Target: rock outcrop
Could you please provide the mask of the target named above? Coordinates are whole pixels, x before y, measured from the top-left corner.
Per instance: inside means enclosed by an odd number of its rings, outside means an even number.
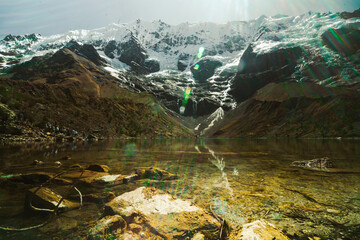
[[[131,31],[124,39],[126,41],[118,42],[113,40],[108,42],[104,49],[104,53],[110,58],[116,58],[131,67],[132,70],[138,73],[143,74],[158,72],[160,69],[160,62],[155,59],[149,59],[146,50]]]
[[[349,56],[357,52],[360,48],[360,23],[349,23],[337,29],[331,28],[324,32],[321,36],[323,42],[326,46],[335,51],[345,56]]]
[[[222,66],[222,62],[212,57],[204,57],[198,61],[193,65],[190,68],[191,71],[195,80],[202,82],[206,81],[208,79],[214,75],[216,68]]]
[[[69,49],[75,53],[89,60],[95,64],[99,66],[103,65],[106,63],[105,60],[102,59],[94,47],[90,44],[80,44],[77,42],[73,40],[66,44],[64,48],[68,48]]]

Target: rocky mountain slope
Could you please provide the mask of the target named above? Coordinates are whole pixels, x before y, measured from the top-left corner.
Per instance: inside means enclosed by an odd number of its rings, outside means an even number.
[[[13,79],[31,78],[32,65],[39,60],[40,55],[49,60],[52,54],[57,55],[59,50],[65,47],[80,56],[92,61],[94,69],[100,67],[103,74],[110,77],[120,86],[134,92],[149,93],[177,119],[200,135],[213,136],[227,136],[221,124],[231,121],[239,120],[238,116],[253,114],[253,118],[241,118],[241,131],[231,131],[232,127],[226,126],[231,136],[296,136],[300,137],[318,136],[313,115],[305,116],[314,120],[309,120],[308,129],[299,133],[291,128],[283,129],[279,132],[273,131],[254,131],[245,125],[248,120],[251,127],[257,118],[264,118],[269,113],[265,111],[254,115],[253,109],[245,106],[251,102],[263,105],[272,102],[274,110],[280,112],[293,111],[288,106],[282,107],[282,102],[298,102],[301,106],[299,113],[312,106],[313,98],[303,92],[292,95],[292,89],[302,84],[310,86],[315,95],[319,95],[322,103],[315,106],[323,107],[339,98],[337,110],[351,112],[346,115],[356,116],[357,108],[347,108],[359,93],[360,71],[360,25],[359,10],[352,13],[307,13],[297,17],[279,15],[271,17],[263,17],[247,22],[232,22],[225,24],[204,23],[194,24],[184,23],[173,27],[159,20],[151,23],[140,20],[129,24],[114,24],[94,30],[78,30],[47,37],[34,34],[23,36],[15,36],[9,35],[0,41],[0,57],[1,71],[6,74],[12,74]],[[42,82],[52,76],[67,86],[78,86],[93,97],[99,97],[101,90],[96,85],[91,85],[91,74],[81,74],[82,81],[75,80],[70,76],[78,74],[76,68],[70,70],[70,64],[66,73],[52,75],[51,71],[39,68],[37,81]],[[288,99],[283,99],[275,94],[286,94],[278,90],[283,82],[287,83]],[[333,131],[340,136],[360,136],[359,131]],[[344,124],[351,129],[358,121],[356,117],[348,117],[352,119]],[[259,97],[259,92],[267,91],[272,88],[272,97]],[[274,121],[287,121],[288,117],[276,115]],[[322,96],[323,91],[337,92],[330,96]],[[345,89],[341,93],[335,89]],[[260,125],[268,125],[265,120]],[[55,66],[59,63],[49,61]],[[232,126],[238,125],[233,122]]]
[[[82,45],[70,44],[54,53],[40,57],[35,57],[29,61],[15,66],[7,70],[6,74],[0,77],[1,110],[1,132],[7,137],[13,135],[33,139],[49,138],[70,139],[85,137],[93,138],[102,137],[169,137],[192,136],[191,132],[183,127],[168,114],[151,95],[144,93],[138,93],[119,86],[119,80],[112,76],[104,69],[102,60],[94,48],[90,45]]]
[[[289,137],[293,138],[306,137],[310,138],[341,137],[358,137],[360,133],[360,107],[358,104],[360,101],[360,92],[351,88],[330,88],[311,83],[283,82],[281,83],[271,83],[257,91],[253,97],[241,103],[236,109],[229,111],[221,121],[207,133],[208,136],[219,137],[280,137],[284,138]]]

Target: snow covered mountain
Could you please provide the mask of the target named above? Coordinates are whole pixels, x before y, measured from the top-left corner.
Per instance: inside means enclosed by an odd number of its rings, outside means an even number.
[[[256,91],[270,82],[291,81],[303,82],[309,81],[328,86],[336,86],[356,84],[360,81],[359,71],[360,21],[358,11],[352,14],[327,13],[323,14],[310,12],[296,17],[279,15],[271,17],[262,16],[258,19],[247,22],[230,22],[226,24],[204,23],[192,24],[188,23],[172,26],[161,21],[149,22],[140,20],[127,24],[111,24],[102,28],[90,30],[77,30],[51,36],[42,36],[34,34],[22,36],[9,35],[0,41],[0,67],[4,68],[29,60],[33,57],[55,52],[62,48],[76,43],[93,45],[106,64],[105,69],[122,82],[140,91],[146,91],[157,97],[168,109],[181,114],[180,108],[184,107],[182,115],[195,117],[208,116],[220,108],[226,111],[234,108],[241,102],[252,96]],[[184,102],[184,92],[191,87],[191,97]],[[125,73],[130,70],[136,73],[131,77]],[[194,122],[194,128],[199,124]]]

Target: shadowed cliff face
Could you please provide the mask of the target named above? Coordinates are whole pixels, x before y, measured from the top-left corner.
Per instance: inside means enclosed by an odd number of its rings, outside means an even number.
[[[330,88],[311,83],[283,82],[285,83],[271,83],[257,91],[253,97],[241,103],[238,108],[228,112],[223,121],[207,133],[211,136],[216,137],[326,137],[360,137],[360,108],[357,103],[360,101],[360,97],[358,89],[335,88]]]

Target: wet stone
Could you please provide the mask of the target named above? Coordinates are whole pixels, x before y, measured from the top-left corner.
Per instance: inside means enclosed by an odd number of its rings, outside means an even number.
[[[117,175],[106,175],[96,178],[95,181],[99,183],[110,184],[114,185],[118,185],[123,183],[123,180],[124,176],[119,174]]]
[[[48,188],[43,187],[38,190],[37,186],[36,188],[29,189],[26,194],[25,205],[25,210],[31,211],[35,210],[36,211],[42,211],[38,209],[45,209],[45,211],[50,211],[54,210],[62,198],[62,196],[52,190]],[[60,211],[65,211],[78,208],[80,207],[80,203],[73,202],[65,199],[64,198],[58,207],[59,212]]]
[[[306,168],[313,169],[325,170],[328,168],[332,168],[334,167],[334,163],[327,157],[323,157],[325,158],[319,158],[310,160],[302,161],[295,161],[291,163],[291,166]]]
[[[132,182],[133,182],[139,179],[139,176],[136,174],[132,174],[134,175],[129,175],[123,178],[123,183],[126,184]]]
[[[125,193],[117,197],[105,205],[104,215],[113,215],[119,214],[126,220],[128,224],[135,224],[143,226],[146,222],[146,228],[143,228],[139,235],[143,234],[151,239],[157,237],[171,239],[192,237],[197,232],[204,229],[203,234],[208,238],[215,238],[215,232],[220,229],[221,224],[212,216],[202,209],[191,204],[190,202],[175,198],[168,194],[164,193],[157,189],[141,187],[133,191]],[[132,230],[128,235],[136,235]]]
[[[86,170],[82,172],[79,168],[79,171],[76,171],[68,173],[62,175],[63,178],[68,179],[74,180],[78,180],[83,183],[87,184],[91,184],[97,181],[96,180],[96,179],[109,175],[108,173],[104,172],[97,172]]]
[[[177,176],[176,175],[161,169],[149,167],[150,168],[139,168],[135,170],[135,174],[141,179],[145,179],[162,180],[173,180],[177,178]]]
[[[245,240],[252,240],[256,239],[260,240],[274,240],[272,239],[281,240],[288,240],[290,239],[286,236],[277,228],[272,224],[264,220],[257,220],[257,221],[247,224],[243,225],[243,227],[242,232],[238,235],[236,239]]]
[[[64,217],[60,216],[60,217],[41,228],[40,227],[40,231],[46,233],[50,232],[63,231],[69,231],[77,228],[78,226],[78,221],[75,220],[75,219],[67,217]]]
[[[105,173],[109,172],[109,170],[110,168],[106,165],[92,164],[94,165],[91,165],[87,168],[85,169],[88,170],[98,172],[107,172]]]
[[[115,194],[112,192],[108,192],[110,193],[95,193],[87,194],[83,196],[83,201],[86,202],[90,202],[99,203],[101,204],[106,203],[110,201],[115,198]]]
[[[37,172],[35,173],[23,174],[13,175],[7,178],[7,180],[14,182],[20,182],[26,184],[41,184],[51,179],[53,180],[50,180],[54,183],[61,184],[70,184],[73,182],[71,181],[63,178],[57,177],[59,178],[53,178],[54,175],[49,173],[41,172]]]
[[[126,227],[126,223],[122,217],[118,215],[113,215],[115,216],[107,216],[98,221],[94,227],[89,230],[88,239],[91,240],[104,239],[108,239],[112,236],[115,235],[119,235],[124,228]]]

